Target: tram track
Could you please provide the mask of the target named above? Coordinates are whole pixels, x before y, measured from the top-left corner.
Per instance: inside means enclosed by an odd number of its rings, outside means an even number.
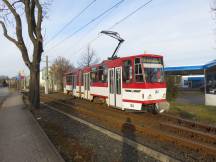
[[[97,122],[101,122],[106,126],[107,121],[111,125],[117,129],[121,128],[123,122],[119,114],[120,113],[125,117],[130,116],[133,121],[137,131],[139,133],[146,136],[146,135],[157,140],[171,143],[179,147],[188,149],[203,155],[204,156],[211,156],[216,161],[216,147],[215,141],[216,137],[214,133],[214,127],[209,126],[201,123],[194,123],[191,121],[179,118],[176,118],[168,114],[161,115],[157,116],[148,113],[148,115],[144,114],[139,114],[129,113],[118,110],[112,109],[108,109],[104,110],[103,108],[97,110],[97,112],[93,111],[95,110],[92,106],[86,105],[87,101],[78,99],[74,99],[70,96],[63,95],[62,94],[60,98],[58,94],[57,95],[47,96],[42,96],[42,101],[53,106],[64,106],[68,108],[73,108],[73,111],[79,112],[86,116],[96,119]],[[107,116],[100,116],[100,112],[103,113],[106,111]],[[60,109],[68,113],[70,109]],[[77,102],[72,101],[76,100]],[[104,106],[98,105],[102,107]]]
[[[152,149],[137,142],[128,138],[122,136],[104,128],[97,125],[91,123],[87,121],[72,115],[56,108],[52,106],[48,105],[44,103],[41,103],[45,106],[50,109],[66,116],[74,120],[86,125],[91,128],[106,135],[111,138],[121,142],[124,142],[132,147],[136,148],[137,150],[142,152],[151,157],[163,162],[180,162],[179,160],[172,157],[168,155]]]
[[[160,115],[163,119],[169,121],[167,122],[172,122],[176,124],[177,125],[183,126],[186,127],[208,133],[215,135],[216,135],[216,127],[212,125],[208,124],[204,124],[199,122],[186,119],[185,119],[168,114],[160,114]]]

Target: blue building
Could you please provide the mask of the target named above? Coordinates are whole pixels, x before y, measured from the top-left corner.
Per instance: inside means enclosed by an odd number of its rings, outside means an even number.
[[[204,75],[188,75],[186,76],[182,76],[181,78],[181,82],[180,87],[185,88],[197,88],[195,89],[199,88],[202,88],[204,85],[204,79],[205,81],[204,77],[205,79]]]
[[[191,87],[191,88],[196,87],[202,87],[202,83],[203,84],[205,95],[205,104],[208,105],[216,106],[216,60],[214,60],[204,65],[192,66],[183,66],[169,67],[165,67],[166,76],[167,75],[173,75],[188,76],[188,78],[186,82],[185,80],[185,85],[187,85]],[[193,75],[202,75],[205,77],[196,77]]]

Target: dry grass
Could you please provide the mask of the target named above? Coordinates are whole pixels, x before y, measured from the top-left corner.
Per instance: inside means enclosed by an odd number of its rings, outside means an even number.
[[[170,102],[170,104],[171,108],[169,113],[177,115],[184,118],[196,120],[202,122],[204,122],[210,124],[216,124],[216,107],[214,106],[197,105],[191,104],[182,104],[174,102]]]

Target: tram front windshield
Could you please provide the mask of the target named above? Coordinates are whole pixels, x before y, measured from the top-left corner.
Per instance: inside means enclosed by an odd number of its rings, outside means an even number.
[[[164,82],[164,74],[162,58],[142,57],[144,58],[136,58],[135,61],[135,78],[136,82],[146,82],[153,83],[160,82]]]
[[[144,73],[146,82],[162,82],[164,81],[164,77],[163,68],[155,68],[157,67],[145,68],[144,66]]]

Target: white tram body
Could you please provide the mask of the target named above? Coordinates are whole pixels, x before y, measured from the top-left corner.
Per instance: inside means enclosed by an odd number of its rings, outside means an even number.
[[[77,69],[65,75],[66,82],[65,83],[65,92],[70,93],[75,96],[89,100],[94,100],[95,98],[104,100],[108,106],[119,108],[123,110],[127,109],[134,110],[145,110],[152,107],[159,109],[158,106],[159,105],[166,102],[166,84],[164,78],[164,72],[163,57],[159,55],[149,54],[142,54],[133,56],[119,58],[112,60],[106,60],[99,64],[88,67],[81,69]]]

